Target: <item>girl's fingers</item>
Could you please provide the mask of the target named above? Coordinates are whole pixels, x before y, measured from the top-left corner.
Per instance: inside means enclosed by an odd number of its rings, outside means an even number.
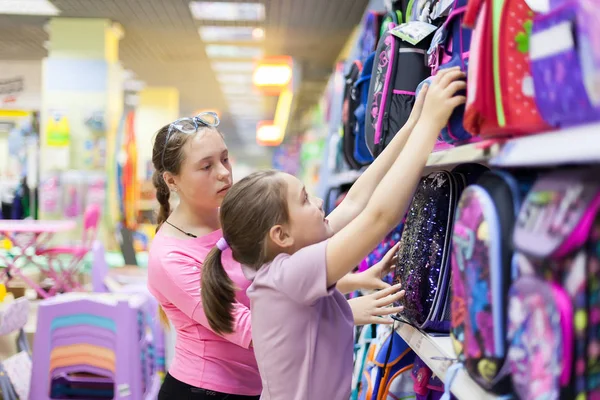
[[[373,317],[368,320],[370,320],[370,324],[383,324],[390,325],[394,323],[394,320],[391,318]]]
[[[454,96],[448,101],[450,101],[450,105],[454,108],[466,103],[466,96]]]
[[[401,284],[397,284],[375,293],[373,295],[376,300],[379,300],[397,292],[401,289]]]
[[[466,81],[462,80],[457,80],[452,82],[451,82],[445,90],[445,91],[449,96],[453,96],[458,91],[466,89],[467,85]]]
[[[458,68],[456,69],[452,69],[446,74],[442,77],[439,83],[440,88],[443,89],[447,88],[451,83],[460,79],[464,79],[466,75]]]
[[[402,306],[398,306],[400,307],[388,307],[378,308],[374,311],[373,315],[377,316],[381,316],[394,315],[399,313],[403,311],[404,307]]]
[[[454,68],[445,69],[438,71],[433,80],[436,84],[441,85],[443,84],[443,80],[445,79],[447,75],[458,72],[460,72],[460,67],[452,67]],[[447,86],[447,83],[442,86],[443,87]]]
[[[387,296],[383,298],[379,299],[375,302],[376,307],[385,307],[390,305],[400,300],[404,297],[405,291],[403,290],[401,291]]]

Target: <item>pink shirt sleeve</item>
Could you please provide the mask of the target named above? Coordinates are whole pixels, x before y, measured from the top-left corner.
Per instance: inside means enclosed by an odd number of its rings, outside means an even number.
[[[200,291],[201,283],[201,264],[190,258],[180,254],[171,253],[162,261],[163,265],[162,272],[161,286],[157,288],[167,300],[189,317],[204,327],[212,331],[203,310]],[[251,329],[250,309],[239,302],[235,302],[233,306],[234,333],[221,335],[227,340],[243,348],[249,348],[252,340]]]
[[[330,295],[335,291],[335,285],[327,289],[327,275],[326,254],[327,241],[303,248],[292,255],[278,255],[269,267],[267,277],[275,288],[286,294],[296,302],[307,305],[312,305],[320,298]]]

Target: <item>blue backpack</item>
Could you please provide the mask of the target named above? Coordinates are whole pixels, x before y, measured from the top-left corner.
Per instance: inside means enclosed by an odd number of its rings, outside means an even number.
[[[373,361],[368,362],[367,366],[363,374],[363,381],[359,400],[384,400],[407,399],[414,399],[416,395],[414,391],[414,384],[412,376],[412,371],[416,355],[404,340],[393,330],[383,340],[376,350]]]
[[[354,159],[359,163],[365,165],[370,164],[374,159],[367,146],[365,134],[365,126],[368,109],[367,105],[370,85],[375,53],[371,53],[366,59],[359,77],[354,86],[353,96],[359,104],[354,111],[356,121],[354,137],[355,138],[354,155]]]

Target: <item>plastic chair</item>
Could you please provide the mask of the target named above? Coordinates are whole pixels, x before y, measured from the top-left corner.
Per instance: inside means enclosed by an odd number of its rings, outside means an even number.
[[[83,220],[83,234],[81,242],[71,245],[43,248],[37,250],[37,255],[44,256],[48,259],[48,269],[43,270],[48,276],[54,280],[54,286],[49,290],[47,298],[54,295],[60,290],[69,291],[79,289],[80,285],[77,281],[76,277],[80,264],[88,253],[92,250],[97,234],[100,218],[100,206],[96,204],[91,204],[86,209]],[[67,264],[61,260],[61,256],[71,256]],[[58,269],[52,268],[54,264]]]

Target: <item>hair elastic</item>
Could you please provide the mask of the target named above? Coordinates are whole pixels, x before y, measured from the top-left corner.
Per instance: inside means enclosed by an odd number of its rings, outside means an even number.
[[[223,252],[224,251],[229,248],[229,245],[226,240],[223,237],[219,239],[216,245],[219,250]]]

